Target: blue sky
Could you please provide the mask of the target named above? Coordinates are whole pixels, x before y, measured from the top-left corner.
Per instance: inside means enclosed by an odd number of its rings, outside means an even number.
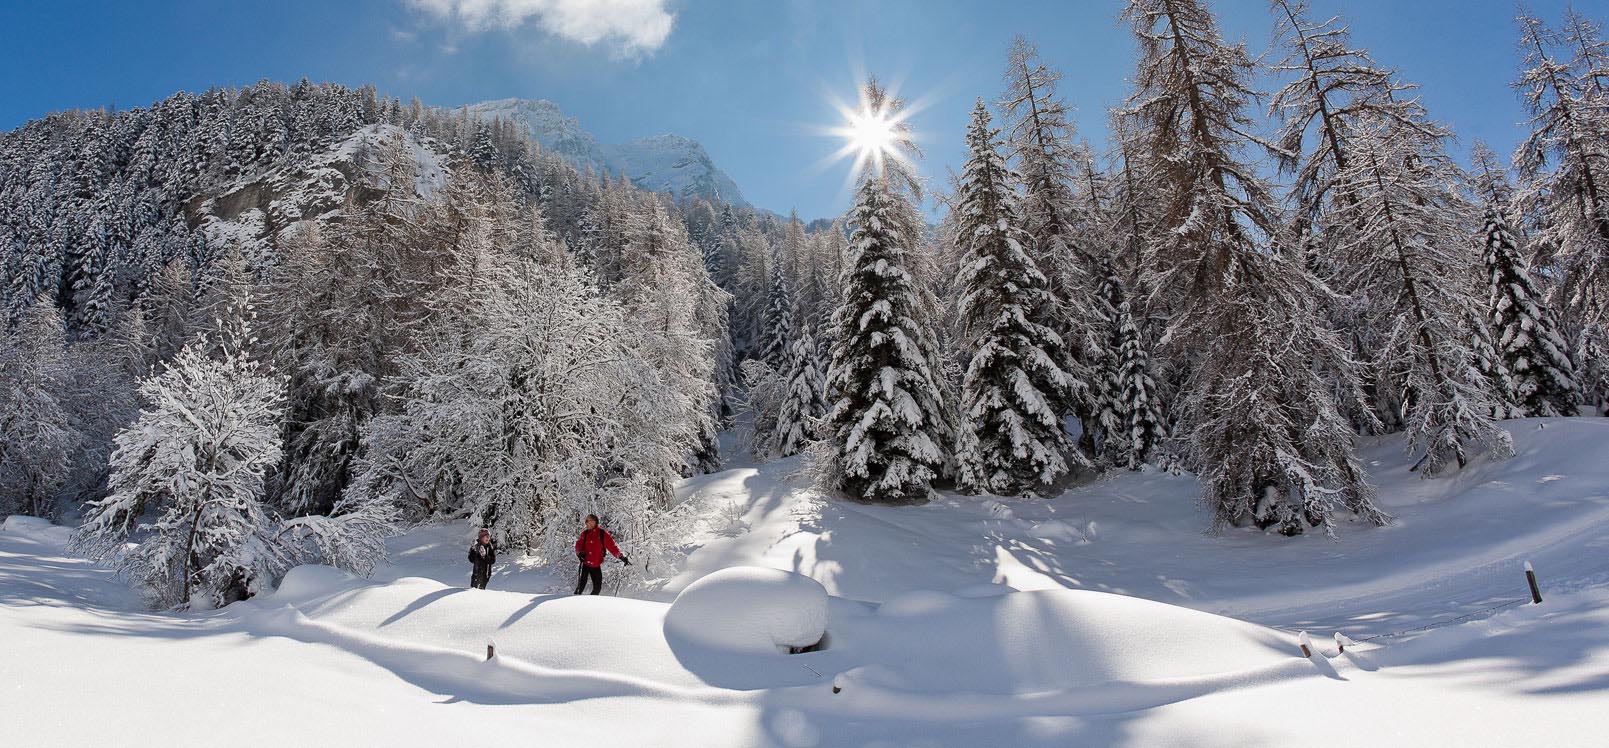
[[[840,145],[821,131],[840,123],[832,101],[853,101],[857,76],[873,72],[925,107],[911,119],[926,153],[923,170],[937,181],[960,163],[965,123],[975,96],[998,97],[1004,52],[1012,35],[1022,33],[1037,43],[1045,59],[1065,72],[1061,94],[1078,108],[1081,131],[1099,144],[1105,137],[1105,107],[1121,103],[1133,62],[1130,35],[1117,21],[1120,0],[551,0],[328,0],[121,2],[81,0],[11,1],[0,9],[0,128],[8,129],[57,109],[108,105],[142,106],[177,91],[270,79],[373,83],[386,93],[446,106],[509,96],[552,99],[606,143],[671,131],[699,140],[756,205],[809,218],[839,214],[848,206],[847,163],[821,164]],[[1421,86],[1432,115],[1455,127],[1463,147],[1479,137],[1506,153],[1519,139],[1524,113],[1510,85],[1516,70],[1512,0],[1313,0],[1315,15],[1346,14],[1356,42]],[[1215,0],[1226,36],[1244,40],[1255,54],[1267,48],[1272,22],[1263,0]],[[1566,0],[1532,0],[1536,11],[1555,19]],[[1609,20],[1599,5],[1577,2],[1599,20]]]

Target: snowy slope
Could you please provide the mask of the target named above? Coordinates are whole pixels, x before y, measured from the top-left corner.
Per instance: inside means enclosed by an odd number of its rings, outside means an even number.
[[[893,509],[823,501],[787,462],[737,468],[683,486],[709,513],[709,531],[686,562],[631,598],[554,595],[573,571],[517,559],[500,565],[489,591],[464,589],[466,528],[424,526],[393,542],[393,564],[368,581],[316,566],[295,569],[274,594],[202,615],[146,614],[112,575],[62,553],[65,530],[14,517],[0,531],[0,684],[26,683],[21,697],[0,701],[0,740],[11,746],[207,741],[227,727],[231,744],[432,744],[475,737],[559,745],[576,740],[649,746],[971,746],[1176,745],[1184,746],[1601,745],[1609,713],[1609,420],[1584,418],[1510,422],[1520,456],[1429,482],[1409,473],[1395,438],[1366,452],[1382,498],[1398,518],[1389,529],[1346,528],[1341,539],[1267,537],[1245,530],[1207,536],[1189,478],[1154,474],[1118,475],[1046,501],[1004,503],[958,496],[923,507]],[[798,655],[718,647],[666,625],[680,593],[715,569],[761,566],[807,573],[829,591],[825,650]],[[1547,598],[1544,604],[1483,608],[1526,597],[1520,560],[1534,560]],[[729,606],[727,625],[765,625],[766,605]],[[1338,653],[1330,636],[1339,629],[1356,639],[1388,635]],[[1320,653],[1308,660],[1296,653],[1297,630],[1309,630]],[[173,694],[193,694],[197,709],[176,710]],[[95,704],[94,721],[60,704]],[[488,641],[500,655],[485,662]]]
[[[561,156],[578,169],[614,175],[623,173],[638,187],[655,192],[669,192],[678,196],[697,196],[741,206],[748,205],[736,183],[717,166],[699,143],[679,135],[665,134],[637,139],[623,144],[601,144],[574,119],[566,115],[552,101],[509,98],[472,104],[466,107],[471,115],[486,120],[512,121],[522,128],[545,149]]]
[[[1207,534],[1208,513],[1193,503],[1194,479],[1151,471],[1119,474],[1049,500],[1025,502],[951,496],[922,507],[892,508],[823,500],[790,475],[801,466],[791,461],[734,469],[684,482],[683,491],[741,518],[742,533],[712,533],[665,588],[668,594],[714,569],[743,564],[795,569],[817,578],[835,595],[875,602],[910,588],[954,590],[981,584],[1003,584],[1023,590],[1066,588],[1117,592],[1286,627],[1310,624],[1361,626],[1364,633],[1421,621],[1426,596],[1470,610],[1527,594],[1520,564],[1530,558],[1552,587],[1571,590],[1609,585],[1609,482],[1609,418],[1575,418],[1508,421],[1519,455],[1497,463],[1477,462],[1453,477],[1426,481],[1412,472],[1398,436],[1367,444],[1361,454],[1379,491],[1379,504],[1396,517],[1391,526],[1342,525],[1337,542],[1317,535],[1277,539],[1249,529]],[[1375,617],[1351,621],[1360,606]]]

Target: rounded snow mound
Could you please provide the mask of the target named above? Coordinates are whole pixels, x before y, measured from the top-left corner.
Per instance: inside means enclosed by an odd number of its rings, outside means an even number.
[[[923,615],[941,610],[952,603],[959,596],[941,592],[926,590],[916,590],[899,594],[881,604],[878,609],[879,615],[897,617]]]
[[[310,600],[349,589],[359,582],[357,578],[346,572],[329,566],[319,565],[303,565],[292,568],[284,575],[275,591],[276,598],[284,602]]]
[[[1110,593],[1056,589],[971,598],[931,591],[907,592],[889,599],[869,619],[842,622],[834,634],[834,652],[865,665],[880,665],[899,675],[897,681],[880,676],[879,684],[917,691],[1016,694],[1122,684],[1194,681],[1223,674],[1257,672],[1298,658],[1294,637],[1258,625],[1192,609]]]
[[[70,540],[72,533],[71,529],[55,525],[47,519],[23,515],[9,515],[0,526],[0,532],[23,536],[41,541],[65,544]]]
[[[806,576],[777,569],[753,567],[734,567],[714,572],[691,584],[678,595],[666,613],[665,630],[668,639],[679,639],[707,648],[745,654],[786,653],[790,647],[806,647],[820,642],[826,629],[828,594],[820,583]]]

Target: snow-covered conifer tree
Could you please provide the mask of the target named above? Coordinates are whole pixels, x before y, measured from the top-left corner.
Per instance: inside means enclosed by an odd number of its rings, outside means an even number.
[[[990,116],[981,99],[975,105],[967,135],[969,154],[962,173],[957,208],[957,234],[961,249],[959,314],[964,341],[971,355],[962,384],[962,428],[970,430],[966,453],[957,456],[961,480],[971,489],[1012,496],[1042,492],[1068,471],[1066,439],[1061,420],[1072,385],[1056,356],[1063,343],[1054,330],[1042,323],[1047,281],[1028,252],[1028,235],[1022,230],[1011,185],[1013,177],[997,148],[997,131],[991,127]]]
[[[853,230],[841,297],[832,320],[833,342],[829,387],[835,398],[826,419],[832,454],[822,465],[827,483],[852,497],[877,502],[925,501],[930,492],[930,482],[943,471],[948,457],[944,446],[950,437],[944,385],[936,365],[937,354],[918,283],[910,268],[908,241],[913,233],[907,221],[914,212],[903,181],[911,174],[876,164],[862,179],[849,220]],[[868,98],[881,116],[889,104],[872,83]]]
[[[1428,119],[1417,99],[1402,94],[1413,89],[1373,63],[1367,52],[1352,46],[1347,29],[1335,18],[1316,24],[1307,19],[1307,3],[1300,0],[1273,0],[1277,29],[1288,54],[1278,68],[1296,75],[1274,98],[1270,109],[1284,121],[1277,150],[1283,168],[1295,175],[1295,205],[1305,240],[1323,247],[1308,263],[1325,271],[1329,281],[1358,301],[1349,308],[1329,312],[1354,328],[1355,356],[1370,363],[1369,379],[1405,393],[1400,414],[1414,445],[1427,450],[1423,462],[1433,472],[1451,459],[1461,466],[1472,443],[1485,444],[1498,454],[1507,453],[1507,438],[1488,418],[1502,407],[1478,371],[1471,345],[1477,332],[1465,326],[1479,317],[1468,310],[1479,307],[1472,245],[1461,236],[1470,219],[1467,205],[1455,191],[1463,176],[1443,153],[1450,133]],[[1303,147],[1310,131],[1318,136],[1310,150]]]
[[[1224,43],[1212,17],[1199,0],[1130,0],[1123,17],[1133,24],[1142,55],[1126,114],[1125,149],[1154,166],[1148,181],[1159,195],[1159,225],[1146,251],[1146,285],[1177,307],[1167,338],[1181,357],[1187,353],[1194,359],[1181,408],[1186,463],[1199,475],[1216,524],[1254,524],[1296,534],[1306,526],[1330,527],[1338,511],[1352,512],[1372,522],[1384,522],[1353,452],[1353,433],[1337,408],[1333,384],[1317,374],[1316,359],[1346,370],[1347,350],[1323,324],[1312,304],[1321,289],[1279,244],[1283,222],[1268,187],[1234,154],[1247,143],[1250,63],[1243,48]]]
[[[187,261],[182,258],[168,261],[155,276],[137,302],[140,308],[151,357],[154,363],[153,372],[175,356],[183,347],[191,331],[192,307],[195,301],[195,290]]]
[[[268,291],[270,341],[276,360],[292,381],[285,449],[288,455],[276,479],[276,502],[294,514],[323,514],[331,510],[349,480],[365,421],[385,408],[381,387],[395,369],[394,356],[406,349],[424,313],[421,302],[435,280],[428,269],[434,265],[416,227],[419,200],[414,187],[414,163],[403,142],[385,141],[369,167],[377,172],[378,193],[370,202],[351,206],[345,221],[326,230],[309,230],[286,244],[283,265]],[[449,194],[469,200],[475,197],[450,188]],[[496,199],[482,196],[488,206]]]
[[[1571,416],[1579,412],[1579,397],[1574,368],[1565,340],[1559,335],[1552,313],[1546,306],[1521,259],[1514,238],[1502,216],[1494,210],[1489,210],[1486,219],[1484,261],[1490,283],[1491,298],[1490,311],[1496,346],[1506,372],[1510,378],[1513,397],[1525,416]]]
[[[1110,259],[1107,259],[1104,279],[1098,287],[1093,303],[1104,334],[1090,362],[1094,375],[1091,382],[1094,416],[1088,428],[1098,429],[1094,437],[1100,456],[1108,463],[1118,462],[1126,443],[1120,436],[1126,429],[1122,397],[1122,321],[1118,312],[1127,299],[1126,289]]]
[[[1117,452],[1130,470],[1136,470],[1147,461],[1166,436],[1164,420],[1158,400],[1158,389],[1150,370],[1149,345],[1144,332],[1131,309],[1131,302],[1126,299],[1119,303],[1117,314],[1120,342],[1118,353],[1121,364],[1118,371],[1120,428],[1107,436],[1108,440],[1118,443]]]
[[[530,548],[550,560],[569,558],[574,528],[588,512],[607,518],[611,531],[641,539],[665,500],[662,491],[676,479],[691,432],[681,393],[674,390],[655,365],[634,348],[643,320],[625,318],[619,302],[598,291],[581,268],[542,266],[494,248],[476,261],[482,268],[478,289],[454,321],[441,315],[418,353],[401,356],[398,383],[401,412],[377,416],[368,423],[356,476],[346,495],[393,502],[413,517],[468,516],[473,524],[488,526],[505,546]]]
[[[1048,324],[1060,336],[1063,349],[1056,353],[1069,380],[1069,397],[1057,405],[1070,407],[1085,425],[1084,450],[1091,450],[1097,407],[1091,382],[1097,375],[1086,362],[1093,355],[1084,349],[1099,340],[1104,331],[1095,308],[1088,302],[1098,281],[1092,253],[1085,245],[1075,199],[1078,169],[1089,157],[1076,141],[1069,108],[1055,93],[1061,74],[1041,63],[1036,47],[1020,36],[1012,41],[1004,76],[1008,89],[999,104],[1006,124],[1005,143],[1022,181],[1022,227],[1029,235],[1031,255],[1048,282],[1046,290],[1048,300],[1036,321]]]
[[[1523,10],[1518,17],[1521,50],[1525,55],[1522,74],[1516,85],[1532,115],[1530,134],[1513,157],[1521,179],[1517,196],[1522,216],[1540,218],[1529,239],[1546,250],[1545,259],[1555,265],[1557,308],[1566,315],[1569,325],[1585,330],[1588,337],[1604,335],[1604,318],[1609,315],[1609,137],[1609,115],[1603,106],[1601,88],[1596,96],[1591,92],[1599,79],[1574,76],[1570,63],[1558,59],[1552,48],[1559,37],[1538,18]]]
[[[1412,129],[1401,123],[1361,123],[1348,130],[1354,159],[1335,174],[1334,189],[1350,198],[1339,206],[1338,220],[1348,227],[1337,249],[1342,260],[1344,287],[1379,301],[1364,310],[1372,327],[1385,332],[1379,348],[1371,353],[1372,367],[1404,390],[1404,417],[1412,446],[1424,451],[1419,466],[1432,475],[1451,462],[1462,468],[1473,448],[1480,447],[1501,458],[1513,452],[1510,437],[1492,422],[1491,413],[1501,412],[1501,402],[1479,373],[1466,323],[1479,317],[1468,310],[1480,308],[1473,246],[1457,233],[1468,225],[1468,208],[1454,191],[1459,175],[1441,150],[1444,132],[1419,120]]]
[[[1476,140],[1471,149],[1471,167],[1469,175],[1471,202],[1491,208],[1505,214],[1514,206],[1514,188],[1509,178],[1508,171],[1497,155],[1484,141]]]
[[[773,246],[769,264],[769,277],[766,289],[766,304],[762,324],[759,358],[778,371],[787,368],[791,334],[795,328],[792,314],[794,301],[788,271],[788,260],[782,255],[779,247]]]
[[[741,358],[762,358],[766,339],[765,317],[769,307],[774,252],[771,240],[756,226],[741,228],[735,237],[735,249],[739,258],[737,269],[732,280],[732,292],[735,298],[733,337]]]
[[[774,456],[785,457],[800,453],[819,436],[819,421],[826,415],[825,388],[825,374],[818,347],[808,324],[797,321],[788,352],[787,369],[783,372],[784,394],[778,413],[774,441]]]

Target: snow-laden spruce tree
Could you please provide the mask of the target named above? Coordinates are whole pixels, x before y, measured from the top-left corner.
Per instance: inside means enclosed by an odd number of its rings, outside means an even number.
[[[975,106],[967,134],[968,153],[957,195],[956,237],[962,251],[959,278],[959,316],[964,344],[970,354],[962,386],[961,427],[972,432],[963,442],[967,449],[957,457],[959,479],[971,490],[1009,496],[1042,493],[1070,469],[1065,455],[1069,449],[1061,421],[1072,382],[1057,360],[1063,342],[1053,329],[1040,322],[1047,302],[1046,279],[1027,250],[1028,235],[1023,231],[1011,185],[1013,176],[1000,154],[988,111],[980,98]]]
[[[1121,457],[1129,470],[1137,470],[1148,461],[1167,435],[1164,419],[1158,398],[1159,391],[1151,372],[1148,341],[1139,321],[1132,312],[1130,300],[1124,299],[1119,305],[1117,312],[1119,335],[1118,357],[1121,363],[1117,376],[1118,427],[1106,437],[1112,444],[1113,457]]]
[[[760,358],[773,368],[780,370],[786,368],[791,334],[795,327],[792,315],[794,303],[788,272],[788,258],[783,257],[780,245],[773,245],[769,263],[769,276],[765,291],[766,305],[762,320],[762,326],[759,350]]]
[[[1122,404],[1121,361],[1121,325],[1119,309],[1126,299],[1126,289],[1109,259],[1104,263],[1106,267],[1105,277],[1097,288],[1094,303],[1104,334],[1099,356],[1091,360],[1093,376],[1091,385],[1094,408],[1093,427],[1099,431],[1095,436],[1097,452],[1104,464],[1119,463],[1122,447],[1120,435],[1125,430]]]
[[[1100,169],[1092,152],[1085,144],[1079,171],[1080,188],[1075,195],[1087,255],[1092,255],[1090,273],[1099,281],[1094,285],[1093,295],[1080,301],[1089,309],[1089,326],[1080,345],[1087,378],[1087,399],[1092,419],[1084,427],[1084,442],[1103,463],[1110,463],[1107,436],[1116,429],[1113,406],[1121,391],[1116,385],[1120,362],[1117,309],[1129,292],[1122,275],[1133,272],[1134,263],[1121,256],[1126,237],[1124,197],[1113,176]]]
[[[1496,347],[1511,383],[1513,397],[1525,416],[1571,416],[1579,413],[1579,394],[1575,378],[1575,368],[1552,314],[1528,273],[1506,221],[1493,209],[1486,216],[1484,261],[1490,284],[1490,312]]]
[[[1139,154],[1152,169],[1146,180],[1159,197],[1158,224],[1146,250],[1144,284],[1176,310],[1166,336],[1178,358],[1192,361],[1180,409],[1185,461],[1199,476],[1216,524],[1250,524],[1296,534],[1308,526],[1330,528],[1342,511],[1376,523],[1385,522],[1353,452],[1353,431],[1337,409],[1334,383],[1317,372],[1349,369],[1346,346],[1322,322],[1312,301],[1323,291],[1282,244],[1283,217],[1256,169],[1237,160],[1236,153],[1248,145],[1251,64],[1243,48],[1224,43],[1208,10],[1197,0],[1130,0],[1123,17],[1133,24],[1142,54],[1122,129],[1125,152]]]
[[[265,476],[282,458],[280,436],[285,380],[243,353],[251,338],[244,306],[238,319],[226,320],[219,336],[220,354],[208,355],[203,344],[188,344],[162,373],[141,382],[140,391],[146,405],[138,420],[115,438],[109,496],[90,505],[83,524],[75,536],[74,546],[94,559],[110,562],[131,578],[154,607],[167,607],[202,600],[219,603],[238,569],[260,584],[288,570],[296,556],[275,537],[280,529],[263,502]],[[153,516],[149,522],[139,521],[148,510]]]
[[[68,391],[69,373],[66,358],[64,321],[50,299],[41,296],[11,330],[0,332],[0,514],[18,513],[43,517],[54,517],[58,493],[69,479],[70,457],[83,441],[72,420],[72,404],[63,400]]]
[[[787,367],[783,373],[783,397],[778,408],[774,438],[774,456],[785,457],[801,453],[811,443],[819,439],[820,421],[826,414],[824,366],[813,334],[807,324],[796,324],[788,352]]]
[[[948,458],[945,446],[951,437],[944,385],[937,365],[938,357],[921,289],[910,267],[910,240],[915,235],[907,181],[915,176],[894,166],[895,159],[879,154],[863,177],[849,219],[852,231],[840,298],[832,320],[832,357],[828,385],[834,397],[826,421],[829,455],[820,462],[826,484],[856,499],[889,503],[923,501],[930,495],[930,482],[943,471]],[[876,115],[892,116],[883,108],[890,105],[873,82],[867,88]]]
[[[1470,348],[1474,358],[1474,365],[1479,374],[1484,377],[1493,396],[1493,402],[1497,406],[1492,415],[1495,419],[1502,420],[1524,417],[1524,411],[1517,403],[1515,381],[1498,349],[1490,327],[1484,318],[1472,318],[1464,325],[1471,333]]]
[[[1098,280],[1092,254],[1087,247],[1091,216],[1080,216],[1076,187],[1080,167],[1090,155],[1076,140],[1069,107],[1055,92],[1062,73],[1042,64],[1035,46],[1020,36],[1013,39],[1004,74],[1007,90],[999,103],[1006,127],[1004,141],[1021,181],[1023,229],[1028,233],[1030,254],[1047,279],[1047,300],[1035,321],[1049,325],[1062,338],[1062,350],[1056,353],[1069,380],[1070,396],[1056,405],[1067,407],[1086,425],[1082,449],[1091,451],[1097,407],[1092,380],[1099,375],[1087,363],[1100,352],[1087,350],[1100,344],[1104,332],[1096,308],[1088,302]]]

